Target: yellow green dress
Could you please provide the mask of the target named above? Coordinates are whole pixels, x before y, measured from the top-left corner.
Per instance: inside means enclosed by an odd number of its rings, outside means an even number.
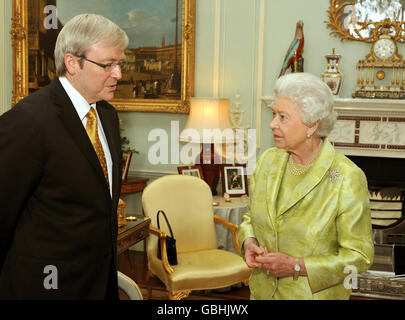
[[[363,171],[332,146],[326,137],[320,153],[308,171],[301,176],[292,176],[286,172],[289,155],[285,150],[276,148],[268,149],[258,160],[255,171],[250,180],[249,210],[244,216],[238,232],[238,239],[241,246],[246,238],[253,237],[270,252],[282,252],[295,257],[303,257],[308,276],[300,276],[298,280],[294,280],[290,277],[277,278],[262,269],[254,269],[249,283],[252,299],[348,299],[352,291],[345,277],[353,277],[353,269],[359,274],[366,271],[372,264],[374,252],[367,181]]]

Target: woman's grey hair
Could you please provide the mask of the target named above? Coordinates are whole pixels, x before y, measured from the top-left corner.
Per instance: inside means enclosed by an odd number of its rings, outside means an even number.
[[[302,120],[306,125],[310,126],[319,120],[319,125],[316,134],[320,137],[326,137],[332,130],[337,118],[337,113],[333,109],[334,97],[330,89],[320,78],[308,73],[290,73],[279,78],[276,83],[274,91],[276,97],[282,96],[295,102],[300,107],[302,115]]]
[[[70,53],[79,56],[84,55],[86,50],[93,45],[100,42],[106,43],[107,45],[116,46],[123,50],[127,49],[128,43],[128,37],[124,31],[116,24],[103,16],[94,14],[80,14],[69,20],[59,33],[55,46],[55,52],[54,50],[56,72],[57,76],[63,76],[66,72],[66,68],[64,62],[64,58],[65,54]]]

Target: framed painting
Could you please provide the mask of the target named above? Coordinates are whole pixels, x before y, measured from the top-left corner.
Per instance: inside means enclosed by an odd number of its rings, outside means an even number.
[[[119,25],[129,36],[129,46],[125,53],[128,66],[120,79],[114,100],[108,101],[119,111],[165,112],[188,114],[190,107],[189,99],[194,93],[195,26],[196,0],[85,0],[38,0],[34,1],[24,0],[13,0],[13,15],[10,33],[13,46],[13,89],[12,106],[32,92],[46,85],[55,78],[55,71],[53,53],[56,40],[59,32],[65,23],[77,14],[86,13],[94,13],[103,15]]]
[[[228,193],[232,197],[240,197],[243,195],[248,195],[248,186],[247,177],[246,164],[222,164],[221,167],[222,183],[222,187],[223,193]]]
[[[178,167],[178,173],[184,175],[188,175],[197,177],[204,180],[204,178],[201,165],[195,165],[191,166],[182,166]]]
[[[128,176],[129,168],[132,156],[132,152],[130,151],[124,151],[122,155],[122,169],[123,167],[122,176],[122,181],[126,181]]]

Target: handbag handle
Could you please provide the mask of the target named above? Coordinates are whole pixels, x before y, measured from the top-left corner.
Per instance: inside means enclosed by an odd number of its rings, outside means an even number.
[[[172,230],[169,222],[166,216],[166,215],[163,210],[159,210],[157,214],[157,224],[159,229],[160,229],[159,218],[159,214],[162,213],[166,221],[166,223],[170,231],[172,239],[173,238],[174,238]]]

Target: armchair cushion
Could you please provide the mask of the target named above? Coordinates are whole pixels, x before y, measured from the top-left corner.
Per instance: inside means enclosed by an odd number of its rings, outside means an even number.
[[[244,279],[248,279],[250,275],[251,271],[246,265],[241,257],[225,250],[213,249],[202,251],[190,252],[178,254],[178,265],[172,267],[175,273],[168,275],[162,267],[162,260],[155,258],[149,258],[150,268],[165,284],[170,291],[173,292],[188,290],[214,289],[229,286],[237,283]]]

